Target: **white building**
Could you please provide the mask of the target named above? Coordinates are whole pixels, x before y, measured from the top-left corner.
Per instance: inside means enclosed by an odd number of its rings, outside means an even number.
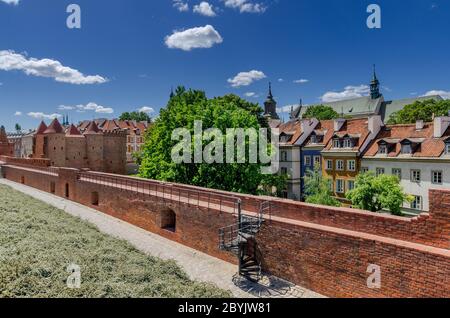
[[[433,123],[418,122],[411,125],[400,125],[386,126],[372,143],[362,159],[362,171],[372,171],[378,174],[390,174],[398,176],[406,193],[413,196],[414,200],[411,204],[405,203],[404,208],[405,213],[429,212],[429,189],[450,189],[450,117],[440,117],[435,119]]]

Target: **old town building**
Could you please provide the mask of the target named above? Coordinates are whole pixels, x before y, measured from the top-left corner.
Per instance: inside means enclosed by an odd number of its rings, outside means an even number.
[[[404,213],[419,213],[429,211],[429,189],[450,189],[450,117],[439,117],[429,124],[419,121],[415,124],[403,125],[386,125],[368,148],[363,157],[361,171],[373,171],[376,175],[385,174],[398,176],[405,192],[413,197],[413,202],[404,204]]]
[[[13,156],[14,154],[14,144],[12,143],[8,140],[6,132],[4,126],[1,126],[0,129],[0,155],[9,156]]]

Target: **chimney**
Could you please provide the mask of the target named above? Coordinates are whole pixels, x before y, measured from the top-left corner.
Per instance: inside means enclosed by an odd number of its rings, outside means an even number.
[[[335,119],[334,122],[334,132],[337,132],[342,128],[346,121],[346,119],[341,118],[339,119]]]
[[[378,133],[383,125],[383,122],[380,115],[375,115],[368,118],[368,130],[372,133],[378,134]]]
[[[448,128],[450,124],[450,116],[448,117],[436,117],[434,120],[434,138],[441,138],[444,134]]]
[[[422,130],[424,127],[424,121],[422,120],[417,120],[416,123],[416,130]]]

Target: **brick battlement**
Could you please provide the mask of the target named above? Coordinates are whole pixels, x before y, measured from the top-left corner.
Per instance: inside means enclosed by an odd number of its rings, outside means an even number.
[[[152,232],[214,256],[235,263],[235,256],[219,250],[218,229],[236,222],[236,202],[241,201],[244,214],[254,215],[263,201],[270,202],[271,212],[255,240],[261,252],[264,270],[328,296],[337,297],[450,297],[450,190],[430,190],[431,205],[430,213],[411,219],[350,209],[318,206],[280,199],[239,194],[190,186],[101,173],[60,168],[53,174],[38,168],[26,168],[12,164],[2,166],[2,173],[7,179],[25,184],[69,199],[101,211]],[[366,286],[368,264],[375,264],[381,267],[382,289],[371,289]],[[177,216],[173,220],[170,215]]]

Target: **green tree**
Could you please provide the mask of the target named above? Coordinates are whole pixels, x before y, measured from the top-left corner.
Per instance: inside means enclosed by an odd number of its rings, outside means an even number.
[[[151,117],[146,113],[144,112],[140,112],[134,111],[132,112],[126,112],[122,113],[119,119],[123,121],[128,120],[134,120],[140,122],[144,122],[151,123],[152,121]]]
[[[332,107],[323,105],[315,105],[317,106],[312,106],[307,108],[307,110],[303,116],[303,118],[312,119],[310,118],[315,118],[319,120],[330,120],[335,119],[339,117],[339,115]]]
[[[374,212],[379,212],[386,209],[395,215],[402,215],[401,209],[404,202],[411,202],[411,197],[405,194],[400,184],[398,177],[390,175],[381,175],[377,177],[372,171],[367,173],[363,173],[358,176],[355,183],[355,188],[347,193],[346,197],[352,202],[353,206],[366,210]]]
[[[417,101],[412,104],[405,106],[402,110],[392,113],[388,121],[388,124],[413,124],[418,120],[422,120],[425,122],[430,122],[433,120],[433,116],[437,117],[440,116],[447,116],[450,110],[450,100],[446,100],[438,101],[432,99],[428,100],[422,101]]]
[[[20,133],[22,130],[21,124],[20,126],[17,122],[15,125],[15,128],[16,132]]]
[[[305,187],[306,203],[338,207],[342,206],[340,202],[332,196],[330,185],[331,180],[327,179],[323,177],[320,171],[320,167],[316,166],[314,170],[308,170],[304,178]]]
[[[142,161],[139,173],[141,177],[188,184],[210,188],[242,193],[257,194],[263,184],[267,187],[267,182],[273,181],[275,187],[280,188],[279,179],[267,179],[261,172],[261,164],[250,163],[247,157],[245,163],[222,164],[218,163],[209,164],[205,163],[185,163],[177,164],[172,161],[172,149],[180,142],[172,140],[172,132],[179,128],[187,128],[194,137],[194,121],[201,121],[203,126],[203,132],[209,128],[217,128],[225,135],[227,128],[253,128],[257,130],[265,123],[261,118],[263,111],[257,104],[253,104],[233,95],[229,95],[208,99],[203,91],[187,90],[183,87],[178,87],[173,96],[169,101],[167,107],[161,110],[160,114],[146,134],[141,156]],[[248,154],[250,140],[246,138],[245,145]],[[226,150],[226,139],[218,140]],[[202,141],[203,149],[212,141]],[[195,136],[192,141],[191,150],[194,153]],[[235,150],[237,145],[235,139]]]

